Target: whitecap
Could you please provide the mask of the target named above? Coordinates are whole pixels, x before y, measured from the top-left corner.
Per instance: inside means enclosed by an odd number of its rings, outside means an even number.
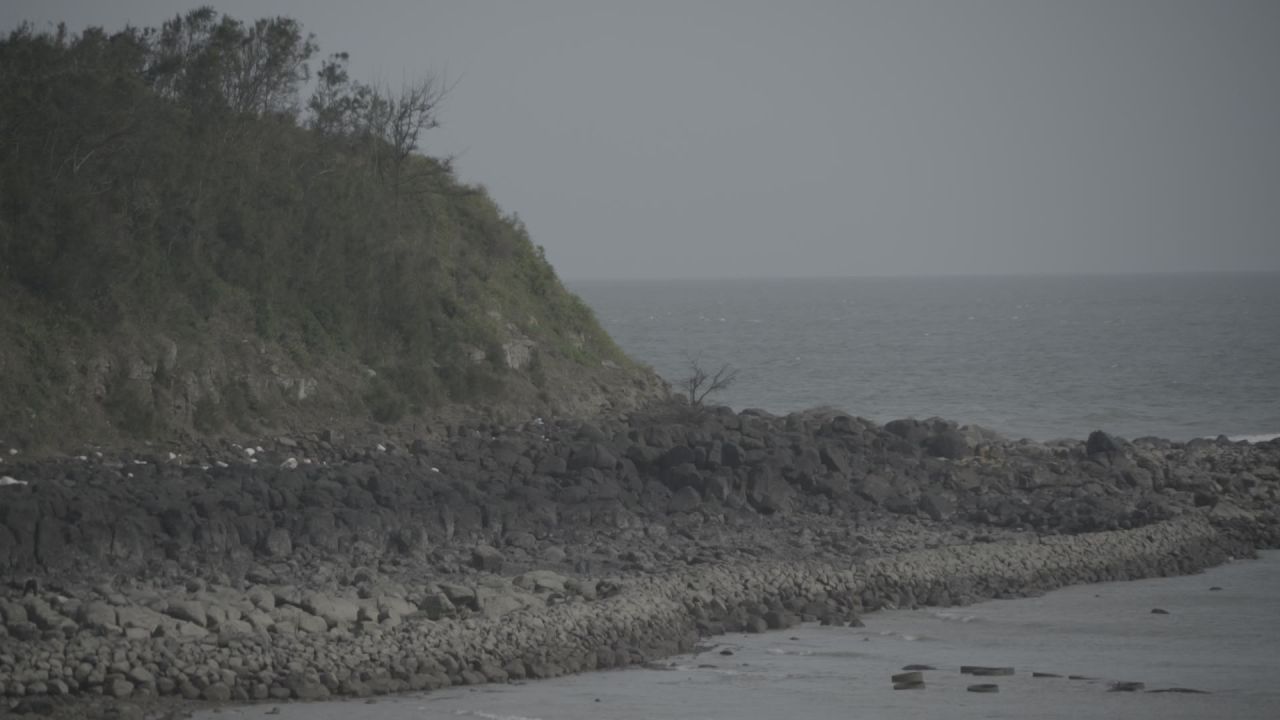
[[[741,674],[741,671],[705,664],[681,664],[673,667],[674,670],[685,671],[694,671],[707,672],[716,674],[736,676]]]
[[[481,718],[485,720],[542,720],[537,718],[515,715],[504,715],[485,712],[481,711],[457,710],[454,715]]]
[[[1244,441],[1252,443],[1262,443],[1271,441],[1280,438],[1280,433],[1266,433],[1264,434],[1246,434],[1229,436],[1229,440],[1236,442]]]
[[[953,622],[968,623],[973,622],[979,619],[977,616],[945,611],[937,611],[930,614],[934,617],[942,621]]]

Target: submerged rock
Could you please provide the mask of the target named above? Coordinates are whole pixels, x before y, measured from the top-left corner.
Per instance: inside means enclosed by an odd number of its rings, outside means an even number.
[[[1014,668],[1010,667],[967,666],[961,666],[960,671],[963,674],[970,674],[976,676],[1009,676],[1014,674]]]

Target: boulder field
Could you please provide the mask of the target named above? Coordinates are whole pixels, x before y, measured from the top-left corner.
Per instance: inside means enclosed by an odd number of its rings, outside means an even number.
[[[276,438],[253,445],[224,444],[107,452],[90,448],[66,457],[24,461],[20,452],[0,463],[0,543],[0,699],[11,712],[116,712],[183,699],[216,702],[355,696],[542,677],[642,663],[693,647],[698,638],[730,631],[765,631],[808,621],[856,624],[860,613],[884,607],[947,605],[1045,591],[1065,584],[1186,573],[1280,543],[1280,442],[1124,440],[1096,432],[1085,441],[1018,442],[941,420],[876,423],[835,412],[813,411],[780,417],[757,411],[675,408],[583,423],[533,421],[517,427],[467,426],[407,442],[357,446],[326,435]]]

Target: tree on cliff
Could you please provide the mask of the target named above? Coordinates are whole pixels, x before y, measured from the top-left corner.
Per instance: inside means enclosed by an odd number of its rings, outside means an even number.
[[[154,28],[38,32],[25,24],[0,37],[0,345],[15,349],[0,377],[0,393],[22,418],[44,417],[85,363],[67,361],[67,348],[87,347],[114,333],[120,347],[161,334],[188,343],[203,342],[211,327],[249,333],[303,365],[340,358],[373,370],[377,398],[396,397],[377,417],[385,419],[446,401],[466,402],[495,395],[506,372],[498,313],[549,351],[577,361],[624,360],[582,302],[565,291],[524,230],[480,188],[458,182],[448,159],[429,157],[422,148],[450,86],[430,74],[396,91],[351,80],[343,52],[322,60],[311,97],[302,99],[319,47],[297,20],[279,17],[244,22],[201,7]],[[171,406],[152,396],[123,416],[142,418]],[[253,403],[221,403],[227,416]],[[237,385],[216,393],[227,399],[244,395]],[[30,374],[14,371],[17,356]],[[106,398],[125,397],[107,387]]]
[[[722,365],[713,373],[704,368],[698,358],[688,358],[689,374],[679,382],[679,386],[686,396],[690,404],[695,407],[700,406],[709,395],[727,389],[737,380],[738,370],[727,363]]]
[[[343,52],[332,54],[322,61],[315,90],[308,102],[309,126],[322,136],[364,153],[381,176],[389,182],[395,195],[420,193],[439,187],[438,175],[452,171],[452,158],[439,159],[438,165],[426,166],[411,161],[420,150],[420,140],[423,133],[439,126],[438,108],[453,86],[432,74],[404,84],[397,96],[387,88],[352,80],[347,69],[349,55]]]

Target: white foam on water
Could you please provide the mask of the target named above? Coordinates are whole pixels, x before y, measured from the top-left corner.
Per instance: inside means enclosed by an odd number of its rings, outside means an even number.
[[[950,622],[970,623],[981,620],[977,616],[953,612],[943,611],[930,612],[931,616],[943,621]]]
[[[1229,436],[1229,440],[1236,442],[1244,441],[1252,443],[1260,443],[1269,442],[1280,437],[1280,433],[1265,433],[1263,434],[1248,434]]]
[[[878,635],[882,637],[897,638],[907,642],[915,642],[921,639],[921,636],[914,634],[895,631],[886,630],[878,632]]]
[[[675,670],[682,671],[705,672],[728,676],[742,675],[741,671],[737,670],[712,666],[704,663],[699,665],[687,664],[677,665],[672,668]]]
[[[489,713],[481,711],[459,710],[455,714],[462,716],[467,716],[481,718],[485,720],[542,720],[542,718],[515,714],[501,714]]]

